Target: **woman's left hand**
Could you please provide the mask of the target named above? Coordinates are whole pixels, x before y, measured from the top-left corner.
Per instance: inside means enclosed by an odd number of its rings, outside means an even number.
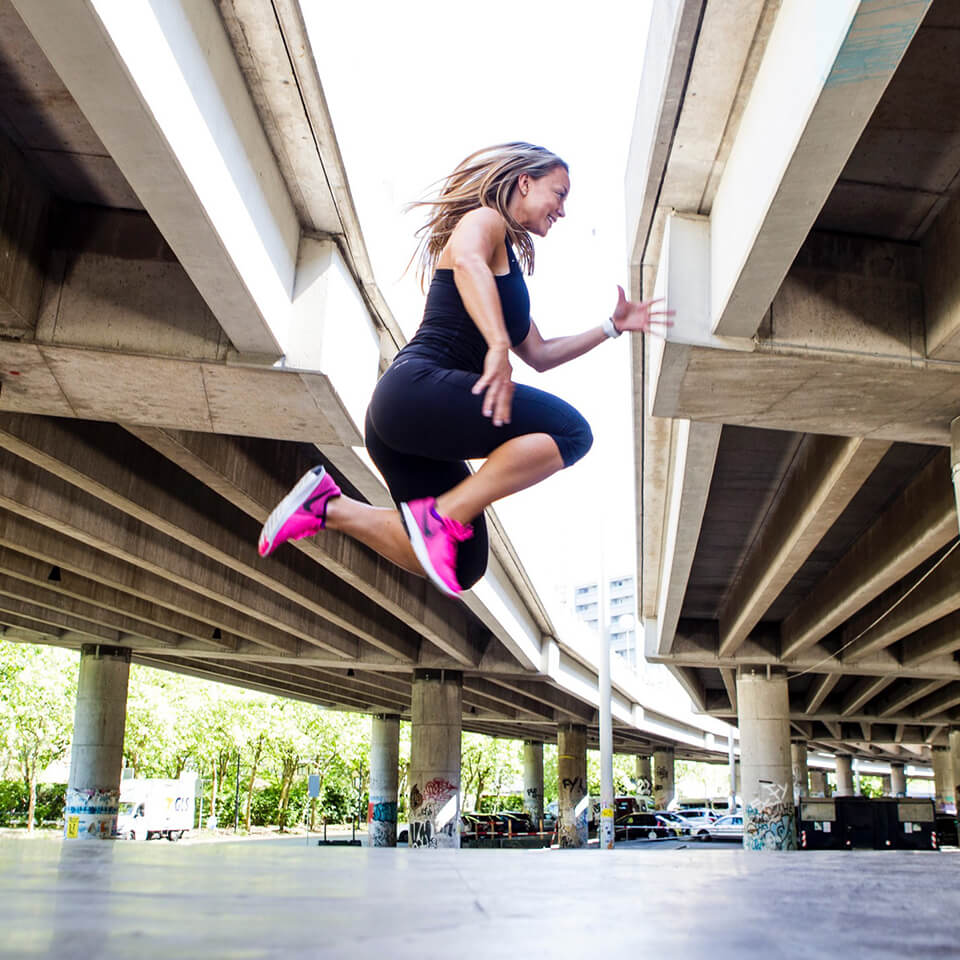
[[[665,328],[672,326],[672,322],[666,319],[653,319],[657,317],[669,317],[674,315],[675,311],[653,309],[662,302],[663,298],[654,299],[641,302],[627,301],[623,288],[618,285],[618,301],[611,318],[617,330],[639,332],[663,336]]]

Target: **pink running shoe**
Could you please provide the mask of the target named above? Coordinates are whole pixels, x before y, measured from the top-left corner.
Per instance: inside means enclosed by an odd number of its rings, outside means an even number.
[[[462,590],[456,578],[456,564],[457,544],[473,537],[473,529],[447,517],[441,516],[436,509],[436,501],[432,496],[422,499],[401,503],[401,513],[415,553],[424,570],[435,585],[443,592],[451,596],[457,596]]]
[[[325,528],[327,506],[329,499],[340,495],[341,491],[322,465],[310,469],[270,514],[262,529],[257,550],[261,556],[267,556],[287,540],[295,540],[310,536]]]

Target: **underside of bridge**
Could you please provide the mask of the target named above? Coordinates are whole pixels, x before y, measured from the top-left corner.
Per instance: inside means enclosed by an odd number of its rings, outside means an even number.
[[[904,760],[925,756],[960,722],[960,549],[951,474],[950,423],[960,412],[960,96],[960,9],[951,1],[809,4],[786,1],[726,3],[667,3],[655,16],[651,44],[666,43],[670,52],[647,66],[646,90],[660,90],[656,108],[638,112],[628,186],[635,293],[665,295],[678,317],[666,340],[636,346],[638,492],[644,508],[639,536],[647,657],[668,664],[704,712],[737,722],[737,669],[787,673],[793,735],[831,752]]]
[[[298,6],[287,0],[163,6],[160,38],[179,58],[192,98],[222,123],[212,156],[248,187],[232,196],[237,236],[224,232],[214,185],[189,181],[184,160],[162,137],[145,88],[90,8],[0,0],[0,630],[7,639],[71,647],[92,644],[129,648],[136,662],[343,709],[409,716],[414,669],[463,672],[463,728],[493,735],[552,741],[559,723],[587,724],[589,742],[597,745],[596,666],[558,637],[493,513],[490,517],[492,554],[486,590],[455,602],[338,532],[290,544],[265,561],[256,554],[257,533],[271,508],[308,467],[322,461],[348,494],[382,506],[391,501],[361,455],[355,403],[403,341],[374,282]],[[698,723],[685,725],[643,708],[629,690],[615,684],[615,746],[622,752],[649,754],[658,744],[677,745],[678,755],[704,759],[719,751]],[[270,291],[275,277],[240,272],[247,234],[260,259],[283,280],[285,298]],[[366,362],[359,380],[327,375],[347,353]],[[348,337],[324,319],[332,314],[356,327]],[[187,56],[199,37],[203,56]]]

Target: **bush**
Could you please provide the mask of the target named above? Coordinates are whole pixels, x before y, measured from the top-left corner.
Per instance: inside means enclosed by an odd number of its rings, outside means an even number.
[[[29,793],[22,781],[0,781],[0,826],[26,826],[29,807]],[[66,784],[39,784],[37,788],[37,798],[35,810],[34,824],[39,825],[44,822],[62,820],[64,815]]]

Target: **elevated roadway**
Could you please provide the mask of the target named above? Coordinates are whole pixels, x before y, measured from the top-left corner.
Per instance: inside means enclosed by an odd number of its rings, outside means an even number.
[[[826,3],[791,0],[680,0],[655,4],[627,176],[628,238],[634,294],[663,295],[678,315],[665,340],[634,344],[638,493],[643,509],[638,538],[647,657],[670,667],[703,713],[736,723],[744,674],[785,677],[791,735],[816,751],[904,762],[930,759],[960,721],[960,555],[951,465],[951,423],[960,413],[960,269],[960,112],[960,9],[948,0],[842,0]]]

